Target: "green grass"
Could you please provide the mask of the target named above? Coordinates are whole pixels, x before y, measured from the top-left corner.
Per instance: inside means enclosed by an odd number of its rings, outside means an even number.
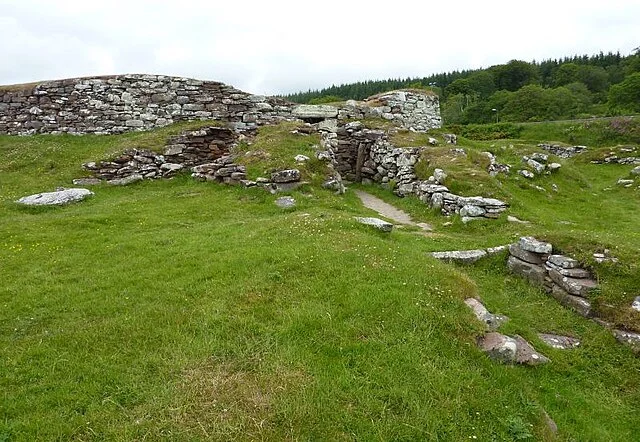
[[[388,236],[353,222],[353,215],[371,215],[352,192],[340,197],[311,185],[293,195],[299,203],[295,209],[279,210],[268,192],[193,181],[187,176],[120,187],[96,186],[94,197],[80,204],[54,208],[26,209],[12,203],[16,197],[65,185],[81,174],[81,162],[101,159],[135,143],[154,143],[178,128],[166,132],[108,137],[72,136],[0,137],[0,266],[3,280],[0,291],[0,440],[435,440],[554,440],[545,427],[543,409],[559,424],[558,440],[633,440],[637,432],[637,411],[640,406],[640,361],[604,329],[568,311],[525,282],[506,273],[503,255],[465,268],[444,264],[427,257],[427,251],[495,246],[529,233],[546,239],[592,264],[603,284],[601,296],[620,306],[637,292],[639,236],[635,227],[640,202],[636,190],[615,188],[611,183],[625,168],[567,161],[559,174],[535,181],[542,187],[557,183],[561,192],[539,192],[515,177],[499,178],[516,216],[533,221],[530,227],[499,221],[465,224],[439,216],[413,198],[398,199],[378,187],[364,187],[436,227],[431,236],[418,235],[416,228],[397,229]],[[553,362],[537,368],[502,366],[491,361],[474,346],[481,329],[462,301],[467,296],[479,296],[491,310],[510,316],[504,332],[523,335]],[[250,174],[293,163],[292,155],[310,150],[314,138],[290,134],[288,126],[262,129],[248,149],[269,151],[270,156],[249,166]],[[537,340],[536,332],[555,332],[581,337],[582,347],[566,352],[550,349]],[[620,265],[597,265],[587,260],[592,250],[607,246],[620,258]]]
[[[239,161],[247,166],[247,175],[250,180],[259,177],[270,178],[271,173],[278,170],[295,168],[301,170],[302,178],[319,185],[326,174],[326,164],[316,158],[315,153],[320,144],[320,138],[318,133],[309,135],[298,133],[292,133],[301,123],[293,122],[286,122],[275,126],[263,126],[258,129],[257,137],[249,144],[240,144],[234,153],[240,157]],[[310,159],[303,163],[297,163],[294,158],[298,155],[305,155]]]

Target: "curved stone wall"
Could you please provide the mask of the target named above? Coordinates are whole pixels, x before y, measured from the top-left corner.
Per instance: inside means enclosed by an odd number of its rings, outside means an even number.
[[[219,120],[233,122],[242,129],[290,118],[293,104],[279,98],[253,95],[234,88],[223,83],[159,75],[119,75],[110,77],[83,78],[49,81],[36,84],[0,88],[0,134],[19,135],[41,133],[78,133],[112,134],[136,130],[148,130],[184,120]]]

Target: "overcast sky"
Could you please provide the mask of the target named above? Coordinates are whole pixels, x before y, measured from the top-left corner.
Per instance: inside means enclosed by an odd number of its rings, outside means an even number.
[[[222,81],[249,92],[264,94],[286,93],[369,79],[420,77],[451,70],[486,67],[516,59],[530,61],[571,55],[615,51],[627,55],[640,45],[640,0],[579,1],[539,0],[534,2],[449,0],[436,2],[395,0],[376,1],[320,0],[313,1],[251,0],[224,1],[162,0],[41,1],[29,0],[0,0],[0,85],[93,75],[133,73],[155,73]]]

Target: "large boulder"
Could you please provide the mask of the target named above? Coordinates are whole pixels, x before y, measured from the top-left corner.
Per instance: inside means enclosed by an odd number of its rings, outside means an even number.
[[[40,193],[24,197],[16,201],[17,203],[30,206],[57,205],[62,205],[83,200],[87,197],[94,194],[94,193],[87,189],[81,188],[72,188],[68,189],[65,189],[53,192]]]

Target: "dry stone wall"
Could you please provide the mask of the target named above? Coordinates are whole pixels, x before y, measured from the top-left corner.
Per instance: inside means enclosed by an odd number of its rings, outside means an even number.
[[[466,197],[454,194],[445,186],[435,178],[420,182],[415,173],[415,167],[424,148],[418,147],[395,147],[389,140],[385,131],[366,128],[362,123],[356,121],[339,126],[335,132],[323,131],[321,139],[322,146],[327,151],[336,172],[347,181],[378,183],[394,183],[396,194],[401,196],[414,195],[430,206],[441,210],[444,215],[459,214],[464,222],[479,218],[496,218],[509,207],[505,202],[495,199],[478,196]]]
[[[152,129],[185,120],[216,120],[233,123],[241,129],[292,119],[301,119],[314,122],[364,118],[379,117],[393,122],[396,126],[422,132],[441,126],[438,96],[420,91],[392,91],[372,97],[364,102],[350,101],[340,107],[328,106],[298,105],[277,97],[268,97],[250,94],[218,82],[160,75],[135,75],[82,78],[49,81],[35,84],[0,87],[0,134],[25,135],[38,133],[111,134]]]
[[[291,110],[294,105],[280,98],[252,95],[222,83],[159,75],[120,75],[109,77],[71,79],[44,82],[34,85],[11,88],[0,88],[0,134],[20,135],[42,133],[111,134],[137,130],[148,130],[184,120],[219,120],[233,123],[241,129],[291,118]]]
[[[390,121],[399,127],[422,132],[441,127],[442,123],[439,108],[439,99],[437,95],[427,92],[415,90],[398,90],[377,95],[369,98],[363,104],[351,100],[341,107],[338,113],[339,119],[360,119],[372,117],[380,117]]]
[[[177,136],[171,137],[167,142],[163,153],[158,153],[147,150],[133,149],[127,151],[110,161],[92,162],[84,164],[83,167],[102,180],[106,180],[115,184],[120,183],[126,184],[133,179],[151,179],[171,176],[184,168],[213,162],[228,156],[229,152],[244,135],[225,127],[208,127],[193,131],[187,131]],[[246,176],[235,175],[233,179],[240,180]],[[222,172],[217,175],[222,177]]]

